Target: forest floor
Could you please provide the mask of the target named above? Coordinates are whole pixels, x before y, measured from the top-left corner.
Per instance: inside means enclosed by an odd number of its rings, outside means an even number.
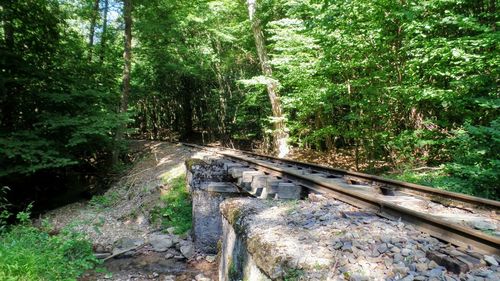
[[[294,148],[287,157],[294,160],[299,161],[318,164],[334,168],[357,171],[370,171],[373,173],[385,172],[391,169],[391,164],[383,161],[372,161],[369,163],[365,161],[359,162],[356,166],[356,159],[353,151],[339,150],[332,152],[315,151],[310,149],[300,149]]]
[[[143,141],[134,141],[130,147],[136,158],[132,166],[109,190],[87,202],[77,202],[49,212],[42,217],[58,230],[68,227],[85,234],[94,246],[94,251],[102,257],[125,252],[103,262],[99,269],[84,274],[80,280],[160,280],[215,280],[217,276],[217,267],[215,257],[198,255],[194,250],[192,239],[188,233],[176,235],[172,229],[164,229],[160,225],[153,223],[151,213],[155,208],[164,207],[165,202],[160,198],[170,188],[168,180],[185,174],[184,161],[194,154],[183,146],[163,142]]]

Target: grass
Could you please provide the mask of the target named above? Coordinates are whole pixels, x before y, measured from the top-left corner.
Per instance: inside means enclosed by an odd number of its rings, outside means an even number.
[[[300,269],[297,269],[293,268],[295,269],[290,269],[287,271],[285,277],[284,275],[284,280],[287,281],[295,281],[300,280],[303,275],[304,275],[304,271]]]
[[[155,207],[151,212],[151,218],[153,222],[166,228],[170,227],[174,227],[174,234],[183,234],[189,231],[192,226],[192,205],[188,190],[187,191],[185,177],[184,175],[171,179],[165,179],[168,189],[166,193],[160,197],[165,207]]]
[[[108,208],[112,206],[118,201],[119,197],[118,193],[116,192],[112,192],[102,195],[94,195],[90,201],[89,204],[95,208],[98,209],[103,209]]]
[[[401,173],[397,174],[389,174],[385,175],[386,177],[403,181],[432,187],[444,190],[461,193],[477,196],[482,196],[487,197],[477,189],[475,185],[468,181],[450,175],[443,170],[422,171],[406,170]]]
[[[63,231],[58,235],[52,236],[45,232],[28,225],[20,225],[12,227],[0,234],[0,280],[11,281],[62,280],[75,280],[85,271],[94,267],[99,262],[95,258],[92,251],[92,244],[81,235],[70,231]]]

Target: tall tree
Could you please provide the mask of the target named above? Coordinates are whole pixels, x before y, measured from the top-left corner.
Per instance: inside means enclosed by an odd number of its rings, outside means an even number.
[[[131,71],[132,49],[132,11],[133,7],[132,0],[124,0],[124,8],[123,6],[124,14],[125,29],[124,32],[125,37],[124,56],[124,61],[123,84],[123,89],[121,101],[121,112],[124,113],[128,110],[128,100],[130,93],[131,88],[130,84],[131,76]]]
[[[95,32],[97,20],[99,13],[99,0],[94,0],[94,4],[92,10],[90,27],[89,38],[89,56],[88,58],[90,62],[92,60],[94,43]]]
[[[256,48],[262,72],[265,77],[266,86],[272,109],[274,126],[274,145],[276,150],[279,151],[279,157],[283,157],[287,155],[289,151],[288,144],[288,135],[282,111],[280,99],[278,92],[278,83],[273,77],[272,70],[266,48],[265,38],[263,33],[260,19],[256,16],[257,6],[257,0],[247,0],[248,12],[252,27],[252,31],[254,36]]]
[[[106,46],[107,36],[108,29],[107,31],[108,23],[109,1],[109,0],[104,0],[103,19],[102,31],[101,40],[100,60],[101,65],[104,62]]]
[[[131,82],[131,71],[132,49],[132,13],[133,5],[132,0],[124,0],[123,11],[123,16],[125,24],[124,33],[124,54],[123,52],[124,66],[122,80],[122,92],[120,104],[120,113],[125,114],[128,110],[128,100],[130,95],[131,87],[130,80]],[[119,127],[116,133],[116,142],[119,143],[122,141],[125,129],[125,123],[123,126]],[[117,148],[114,152],[112,161],[116,164],[118,160],[120,149],[118,145]]]

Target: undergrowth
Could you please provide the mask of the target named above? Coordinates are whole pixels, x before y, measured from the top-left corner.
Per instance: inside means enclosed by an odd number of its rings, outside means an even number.
[[[0,280],[74,280],[86,270],[94,267],[97,263],[92,251],[92,244],[79,234],[69,231],[55,236],[51,236],[47,233],[30,226],[16,226],[1,235],[0,241]]]
[[[388,174],[384,176],[403,181],[432,187],[444,190],[461,193],[497,200],[499,199],[498,191],[494,192],[495,188],[481,188],[482,185],[468,178],[466,179],[461,178],[448,173],[446,169],[441,170],[421,171],[407,170],[397,174]]]
[[[174,234],[183,234],[190,230],[192,225],[192,205],[186,185],[185,176],[180,176],[166,181],[168,188],[167,192],[160,197],[163,202],[164,207],[155,207],[151,213],[151,218],[153,222],[166,228],[170,227],[174,227]]]
[[[106,194],[100,195],[94,195],[91,199],[89,203],[92,206],[97,209],[105,209],[110,207],[117,203],[119,196],[117,192],[111,192]]]
[[[92,245],[83,235],[73,231],[70,228],[64,229],[57,235],[49,235],[51,228],[46,222],[41,229],[33,227],[29,218],[30,214],[31,203],[26,210],[18,213],[15,217],[19,220],[17,225],[7,225],[4,221],[0,221],[0,280],[10,281],[65,280],[75,280],[85,271],[94,267],[99,261],[93,256]],[[5,214],[6,210],[0,209]]]

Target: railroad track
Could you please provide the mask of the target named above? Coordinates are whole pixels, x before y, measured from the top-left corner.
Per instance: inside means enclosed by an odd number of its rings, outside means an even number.
[[[394,219],[401,219],[414,225],[420,230],[428,233],[436,238],[467,249],[471,248],[482,253],[500,255],[500,238],[493,233],[487,233],[476,229],[467,223],[488,224],[496,227],[500,224],[497,213],[500,208],[500,202],[432,188],[415,184],[398,181],[362,173],[333,168],[286,159],[277,158],[252,152],[182,143],[183,145],[212,152],[240,163],[244,163],[267,174],[297,183],[309,192],[327,193],[339,200],[360,208],[369,210],[383,217]]]

